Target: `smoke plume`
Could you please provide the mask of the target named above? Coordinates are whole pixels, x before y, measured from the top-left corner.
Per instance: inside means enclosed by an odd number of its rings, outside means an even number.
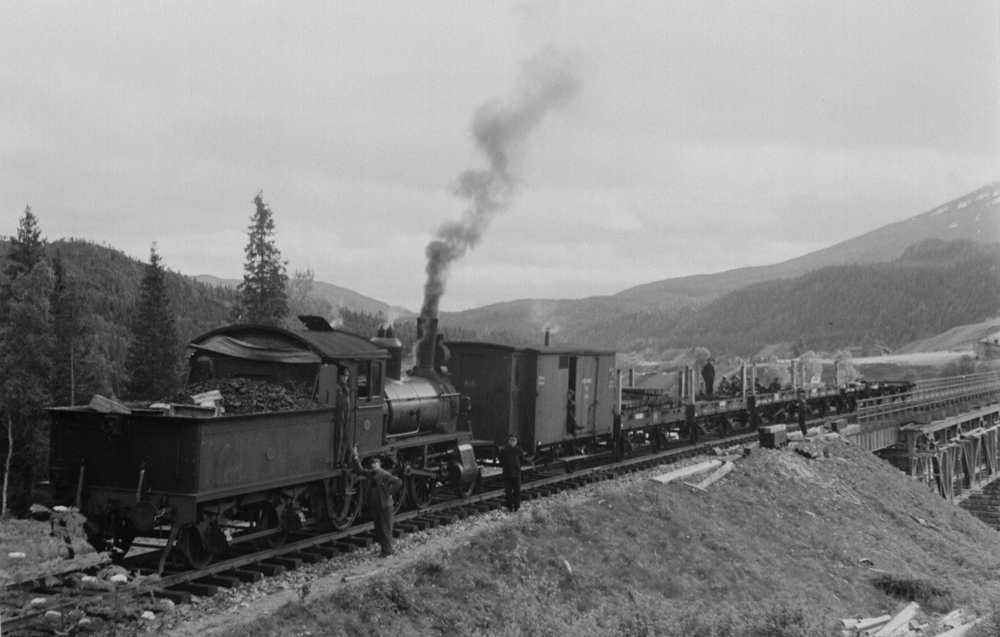
[[[518,94],[510,103],[489,102],[476,110],[471,127],[477,146],[488,158],[488,168],[481,170],[466,170],[458,176],[454,189],[456,195],[470,202],[460,219],[444,223],[426,249],[428,260],[426,268],[427,278],[421,316],[428,318],[437,318],[439,305],[451,263],[476,246],[492,219],[506,208],[516,191],[518,183],[513,166],[527,137],[542,121],[550,109],[565,104],[573,98],[579,89],[579,65],[576,60],[551,50],[527,61],[521,69]]]

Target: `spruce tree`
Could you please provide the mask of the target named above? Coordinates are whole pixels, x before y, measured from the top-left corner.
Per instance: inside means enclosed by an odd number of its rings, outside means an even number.
[[[30,206],[26,206],[23,216],[20,220],[16,236],[10,239],[11,247],[8,257],[9,261],[5,269],[11,283],[17,275],[29,274],[33,268],[45,258],[45,242],[42,238],[38,220],[32,212]]]
[[[262,192],[258,192],[254,200],[255,208],[248,231],[249,240],[245,250],[246,257],[243,283],[239,286],[241,310],[239,322],[279,326],[288,313],[288,303],[286,262],[282,261],[280,253],[274,242],[274,223],[271,210],[262,200]]]
[[[129,376],[127,391],[129,397],[137,399],[166,399],[176,390],[179,368],[179,357],[177,329],[165,287],[165,273],[154,243],[151,249],[150,262],[146,268],[141,284],[139,305],[132,328],[133,340],[129,349],[126,369]]]
[[[28,206],[20,221],[16,237],[11,237],[11,250],[2,272],[3,282],[0,303],[4,317],[0,325],[0,426],[5,434],[0,440],[3,462],[3,478],[0,513],[5,515],[11,508],[20,509],[25,505],[33,483],[44,475],[45,463],[44,452],[47,434],[44,410],[51,402],[47,388],[51,370],[51,331],[49,319],[49,299],[54,278],[45,257],[45,245],[36,219]]]

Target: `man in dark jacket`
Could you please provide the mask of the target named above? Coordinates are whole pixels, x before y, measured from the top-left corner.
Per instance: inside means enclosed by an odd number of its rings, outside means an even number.
[[[520,504],[521,474],[521,465],[525,458],[525,452],[517,446],[517,438],[514,434],[508,437],[508,444],[499,450],[499,459],[502,470],[502,475],[504,484],[506,508],[511,512],[518,511]]]
[[[798,424],[802,434],[805,438],[808,432],[807,421],[807,417],[809,410],[807,402],[805,398],[805,390],[799,389],[797,393],[797,410]]]
[[[348,432],[351,408],[351,394],[349,384],[349,370],[345,367],[340,367],[338,371],[337,386],[337,393],[334,403],[334,433],[336,437],[335,458],[337,463],[343,462],[348,463],[349,452],[348,447]]]
[[[714,388],[715,368],[710,357],[703,367],[701,371],[704,381],[706,395],[711,396],[714,392]]]
[[[365,497],[374,525],[374,533],[381,547],[381,557],[387,557],[393,555],[392,540],[392,534],[394,507],[392,495],[399,491],[402,485],[402,480],[382,469],[380,460],[376,458],[371,459],[371,469],[366,469],[361,465],[356,445],[352,451],[352,460],[357,472],[367,478],[367,485],[365,489]]]

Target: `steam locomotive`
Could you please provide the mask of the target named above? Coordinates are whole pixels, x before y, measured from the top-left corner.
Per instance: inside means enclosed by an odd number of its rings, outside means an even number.
[[[298,332],[258,325],[233,325],[204,334],[190,343],[190,381],[251,379],[310,387],[315,408],[228,416],[216,406],[156,404],[147,409],[129,409],[117,404],[51,408],[51,479],[43,484],[37,500],[49,505],[74,504],[85,514],[91,544],[124,557],[137,537],[166,539],[160,569],[169,555],[178,555],[194,569],[207,565],[218,549],[245,541],[278,546],[289,533],[308,525],[342,529],[352,525],[362,507],[360,479],[345,460],[355,445],[364,464],[379,457],[383,467],[405,478],[405,487],[396,497],[397,509],[406,501],[418,509],[427,507],[438,490],[450,488],[467,497],[474,490],[480,471],[473,451],[467,416],[469,403],[434,365],[439,342],[436,320],[422,336],[416,368],[403,374],[401,342],[389,332],[370,340],[334,329],[320,317],[300,317],[306,329]],[[337,370],[347,368],[353,405],[346,423],[336,421]]]

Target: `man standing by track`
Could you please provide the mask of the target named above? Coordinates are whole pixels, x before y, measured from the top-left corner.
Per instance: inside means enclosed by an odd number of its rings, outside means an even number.
[[[805,394],[804,390],[800,388],[797,392],[797,418],[799,427],[803,436],[806,437],[808,433],[807,421],[807,417],[809,410],[807,402],[805,398]]]
[[[520,504],[521,476],[521,465],[525,458],[525,453],[517,444],[517,438],[514,434],[508,437],[508,444],[499,450],[499,458],[505,490],[505,498],[506,508],[511,512],[519,510]]]
[[[371,459],[371,469],[365,469],[361,464],[356,445],[352,450],[351,458],[357,472],[367,478],[366,500],[374,525],[374,533],[381,547],[381,557],[388,557],[393,554],[392,537],[394,506],[392,497],[402,486],[402,480],[381,469],[381,461],[377,458]]]
[[[351,394],[349,384],[349,370],[345,367],[340,367],[338,371],[337,384],[337,393],[334,403],[334,433],[336,442],[335,449],[335,460],[338,464],[342,462],[346,465],[348,461],[348,432],[351,409]]]

